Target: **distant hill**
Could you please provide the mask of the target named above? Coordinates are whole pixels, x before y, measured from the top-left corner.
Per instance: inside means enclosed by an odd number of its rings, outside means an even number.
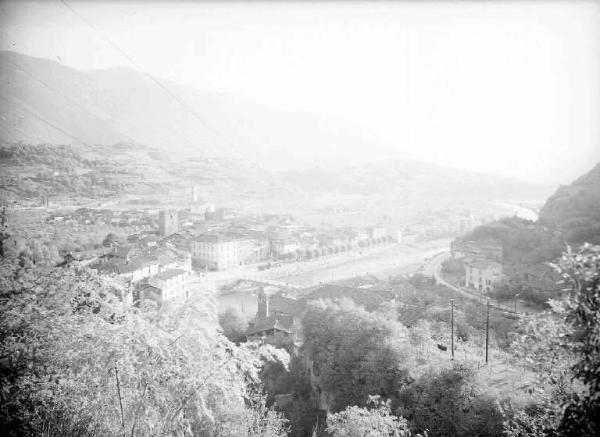
[[[309,200],[321,194],[346,194],[371,198],[376,195],[392,196],[408,205],[418,201],[434,205],[440,201],[512,199],[538,199],[546,197],[549,189],[506,178],[446,168],[420,162],[395,160],[373,163],[368,161],[386,155],[355,125],[308,113],[275,110],[248,100],[228,95],[204,92],[160,79],[126,68],[89,71],[79,71],[56,62],[4,51],[0,55],[0,101],[3,111],[0,121],[0,143],[6,146],[20,142],[32,145],[71,145],[83,158],[101,162],[106,169],[116,165],[133,187],[143,187],[147,190],[174,184],[182,188],[194,183],[204,186],[206,192],[224,198],[279,200],[278,195],[294,203],[300,195]],[[6,159],[0,161],[3,171],[20,177],[30,194],[35,194],[49,179],[34,179],[38,173],[52,173],[61,169],[51,162],[34,163],[25,154],[19,158],[28,169]],[[88,178],[83,173],[108,179],[106,172],[82,166],[78,180]],[[310,168],[317,161],[324,169]],[[70,188],[70,182],[55,186]],[[360,161],[351,162],[349,156]]]
[[[600,162],[590,171],[576,180],[570,186],[561,186],[547,201],[539,213],[540,223],[559,228],[565,235],[566,240],[573,243],[579,243],[585,241],[600,244]]]
[[[362,131],[350,123],[317,116],[309,113],[274,110],[251,101],[228,95],[204,92],[150,76],[127,68],[87,71],[79,71],[50,60],[31,57],[8,51],[0,51],[0,101],[4,113],[0,120],[0,139],[8,143],[14,142],[86,145],[124,143],[142,144],[184,156],[220,156],[250,159],[266,168],[300,168],[310,162],[321,162],[327,165],[344,163],[345,158],[357,153],[341,153],[352,151],[371,154],[377,151],[377,145],[371,143]],[[319,146],[307,148],[306,144]]]
[[[399,197],[427,199],[444,197],[450,199],[513,199],[542,198],[548,194],[548,187],[531,184],[509,178],[448,168],[426,163],[408,160],[389,160],[381,162],[373,162],[331,170],[316,168],[300,171],[288,171],[280,175],[288,184],[316,194],[326,193],[363,194],[368,195],[377,194],[393,194]]]

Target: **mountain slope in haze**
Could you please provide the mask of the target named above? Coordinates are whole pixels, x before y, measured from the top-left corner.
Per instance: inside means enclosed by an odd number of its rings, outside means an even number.
[[[264,198],[274,193],[313,195],[323,193],[343,193],[366,196],[382,194],[410,200],[434,202],[443,197],[450,202],[454,199],[517,199],[546,197],[545,189],[509,179],[444,168],[419,162],[394,160],[382,163],[368,163],[376,156],[380,158],[387,155],[356,126],[307,113],[274,110],[244,99],[222,94],[207,93],[162,80],[157,83],[147,75],[127,68],[89,71],[79,71],[52,61],[5,51],[0,53],[0,102],[3,112],[0,122],[0,140],[5,143],[48,144],[71,144],[84,155],[94,159],[115,158],[119,155],[131,163],[131,173],[152,179],[170,180],[181,186],[197,183],[216,193],[243,193]],[[307,168],[316,162],[328,169],[290,170]]]
[[[400,197],[434,199],[439,197],[482,199],[539,199],[548,195],[548,187],[526,183],[506,177],[469,172],[464,170],[446,168],[431,164],[407,160],[389,160],[384,162],[374,162],[333,170],[316,168],[300,171],[289,171],[281,173],[281,178],[290,185],[315,194],[326,193],[340,193],[349,194],[358,193],[368,195],[377,194],[395,194]]]
[[[6,142],[13,142],[93,145],[129,142],[148,145],[165,151],[191,156],[195,155],[235,157],[254,161],[268,168],[297,168],[310,162],[338,163],[359,152],[370,155],[377,151],[361,131],[348,123],[322,119],[310,113],[277,111],[250,101],[222,94],[207,93],[159,79],[151,79],[149,75],[125,68],[89,71],[79,71],[50,60],[35,58],[4,50],[0,55],[0,102],[3,107],[3,116],[0,120],[0,138]]]
[[[540,212],[540,222],[546,224],[557,227],[565,233],[566,240],[573,243],[577,243],[586,241],[600,244],[600,162],[593,169],[567,186],[561,186],[547,201]]]

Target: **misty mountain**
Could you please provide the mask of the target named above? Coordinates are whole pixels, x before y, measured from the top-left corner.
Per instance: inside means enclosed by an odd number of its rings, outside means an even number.
[[[131,164],[145,165],[138,173],[177,179],[179,184],[191,182],[211,186],[213,191],[222,193],[249,192],[259,197],[274,192],[315,194],[342,193],[365,195],[390,194],[405,198],[435,199],[441,196],[479,199],[545,197],[548,189],[502,177],[480,174],[412,161],[394,160],[376,163],[369,162],[372,156],[386,156],[359,128],[353,125],[308,113],[275,110],[248,100],[228,95],[203,92],[166,81],[126,68],[89,71],[79,71],[56,62],[5,51],[0,53],[0,101],[4,110],[0,122],[0,139],[5,143],[23,142],[33,144],[70,144],[85,153],[99,154],[124,156],[127,143],[132,150]],[[316,162],[320,163],[321,168],[308,168]],[[116,152],[109,152],[112,144]]]
[[[320,168],[314,168],[306,170],[281,172],[280,177],[291,186],[316,194],[327,193],[362,194],[366,195],[381,194],[393,194],[400,197],[411,198],[438,198],[445,197],[458,198],[511,199],[542,198],[548,195],[548,187],[531,184],[505,177],[448,168],[422,162],[407,160],[389,160],[378,162],[371,162],[361,165],[332,170]]]
[[[75,144],[87,146],[128,142],[145,145],[184,156],[219,156],[249,159],[267,168],[302,168],[310,163],[319,162],[329,165],[349,162],[347,157],[375,153],[376,149],[359,129],[352,125],[307,113],[275,110],[251,101],[227,95],[204,92],[150,76],[127,68],[89,71],[79,71],[56,62],[4,51],[0,55],[0,101],[4,110],[0,123],[0,139],[9,142]]]

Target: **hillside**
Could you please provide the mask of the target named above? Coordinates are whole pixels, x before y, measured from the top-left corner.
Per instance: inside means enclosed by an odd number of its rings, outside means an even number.
[[[436,165],[408,160],[387,160],[389,161],[373,162],[336,169],[315,168],[299,171],[289,171],[281,174],[281,178],[291,185],[316,194],[326,193],[361,194],[369,195],[387,193],[408,199],[435,200],[443,197],[455,199],[512,199],[543,198],[548,192],[547,187],[526,183],[516,180],[499,176],[442,167]]]
[[[0,54],[0,101],[4,111],[0,123],[0,139],[6,142],[69,144],[88,146],[126,142],[148,145],[169,153],[184,156],[225,156],[252,160],[267,168],[297,168],[310,162],[338,164],[345,162],[341,150],[368,150],[369,154],[377,150],[361,130],[341,120],[324,119],[309,113],[274,110],[243,98],[201,91],[160,79],[126,68],[90,71],[79,71],[50,60],[35,58],[4,50]],[[305,144],[319,145],[317,153],[307,151]]]
[[[574,243],[580,243],[585,241],[595,243],[600,243],[600,162],[590,171],[576,180],[570,186],[561,186],[547,201],[540,212],[540,223],[556,227],[564,233],[567,241]]]
[[[19,161],[0,156],[1,171],[21,181],[21,186],[9,186],[9,193],[31,197],[37,193],[94,196],[93,181],[111,179],[102,195],[110,195],[112,181],[121,186],[120,194],[168,193],[171,199],[175,188],[181,193],[195,183],[212,200],[236,204],[242,201],[271,203],[280,208],[333,196],[332,203],[340,202],[341,195],[350,195],[360,206],[365,203],[378,197],[393,198],[393,205],[412,206],[418,203],[430,205],[463,202],[465,207],[481,201],[544,198],[548,189],[501,177],[445,168],[420,162],[395,160],[371,163],[372,158],[385,156],[358,126],[309,113],[275,110],[235,96],[204,92],[159,79],[125,68],[80,72],[56,62],[5,51],[0,53],[0,103],[4,109],[0,122],[0,143],[5,147],[20,142],[34,146],[44,145],[44,162],[37,162],[30,153]],[[53,145],[64,145],[95,165],[83,164],[69,170],[53,160],[49,149]],[[56,171],[69,181],[56,181]],[[360,162],[350,162],[348,156],[360,157]],[[324,168],[310,168],[315,162]],[[320,146],[307,148],[306,143]]]

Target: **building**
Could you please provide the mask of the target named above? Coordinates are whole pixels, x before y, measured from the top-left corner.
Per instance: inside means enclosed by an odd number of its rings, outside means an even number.
[[[158,292],[159,304],[171,301],[171,302],[180,303],[187,301],[189,294],[189,272],[181,269],[168,269],[154,275],[148,279],[148,285],[153,287],[160,292]]]
[[[375,311],[386,301],[394,299],[393,293],[388,290],[383,290],[377,287],[367,288],[344,286],[333,284],[325,284],[304,297],[298,298],[292,297],[280,292],[272,295],[267,294],[263,288],[257,294],[257,311],[255,319],[247,331],[247,339],[278,343],[294,343],[302,340],[300,329],[300,321],[309,301],[324,299],[334,300],[343,299],[351,299],[358,305],[362,306],[368,311]]]
[[[215,209],[208,207],[205,212],[205,220],[215,220],[217,221],[230,220],[236,217],[235,211],[229,208],[219,208]]]
[[[162,236],[168,236],[178,232],[178,214],[176,210],[161,210],[159,213],[159,234]]]
[[[502,278],[502,265],[494,261],[477,260],[473,261],[465,261],[465,286],[471,288],[484,292],[489,292],[495,284],[499,282]]]
[[[299,300],[280,294],[269,296],[262,287],[257,296],[257,301],[258,305],[256,318],[247,331],[246,336],[249,341],[258,340],[277,344],[286,343],[291,344],[298,340],[300,321],[300,316],[305,307],[306,300]]]
[[[130,283],[137,283],[158,273],[160,269],[159,261],[155,257],[143,256],[138,256],[127,259],[119,258],[113,258],[90,266],[102,274],[114,274]]]
[[[192,241],[192,257],[195,263],[203,267],[213,270],[222,270],[237,266],[242,264],[240,257],[240,240],[233,237],[220,234],[204,234]]]
[[[393,229],[389,231],[389,235],[392,240],[393,241],[397,243],[402,243],[403,241],[403,234],[401,230],[397,229]]]
[[[249,238],[241,238],[238,245],[239,249],[239,259],[242,264],[248,264],[258,262],[264,259],[267,255],[267,246],[264,241],[259,241]]]
[[[503,256],[503,247],[501,242],[496,240],[468,241],[456,240],[451,243],[451,249],[452,257],[456,259],[486,260],[502,262]]]
[[[269,239],[270,251],[273,256],[282,256],[290,254],[295,252],[300,246],[297,240],[286,235],[274,234]]]
[[[371,227],[367,228],[367,232],[370,238],[374,240],[378,240],[386,237],[388,234],[387,230],[385,228],[381,227],[373,226],[375,227]]]

